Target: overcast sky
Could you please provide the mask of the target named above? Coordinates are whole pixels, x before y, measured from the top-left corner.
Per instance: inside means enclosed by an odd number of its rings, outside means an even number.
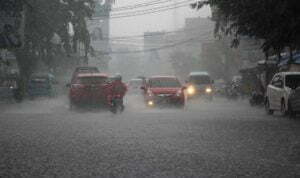
[[[208,6],[198,11],[192,9],[188,6],[185,7],[182,7],[162,12],[157,13],[131,17],[123,18],[112,18],[110,22],[111,24],[110,28],[110,32],[112,37],[116,36],[137,35],[143,34],[143,32],[156,31],[170,31],[175,30],[184,26],[184,19],[190,17],[207,17],[211,15],[211,12]],[[157,2],[157,0],[115,0],[115,4],[112,8],[117,8],[126,6],[130,6],[143,3],[152,2]],[[152,6],[145,7],[149,9],[165,6],[171,5],[173,3],[179,3],[188,0],[173,0],[173,2],[166,3],[162,3]],[[124,11],[129,12],[140,10],[145,10],[145,8],[136,8],[129,11]],[[116,11],[111,13],[113,17],[117,13],[125,13],[122,11]],[[160,0],[165,1],[167,0]]]

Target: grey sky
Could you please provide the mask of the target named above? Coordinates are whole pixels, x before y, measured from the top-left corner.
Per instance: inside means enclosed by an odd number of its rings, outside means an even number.
[[[206,7],[198,11],[194,10],[188,6],[186,7],[182,7],[172,10],[157,13],[131,17],[125,18],[115,19],[111,19],[111,26],[110,32],[112,37],[115,36],[138,35],[142,34],[143,32],[150,31],[169,31],[184,27],[184,19],[190,17],[206,17],[211,15],[210,7]],[[115,4],[113,8],[123,7],[147,2],[152,2],[155,0],[116,0]],[[172,3],[161,4],[154,6],[150,6],[147,8],[153,8],[161,6],[165,6]],[[173,0],[173,3],[185,1],[186,0]],[[142,9],[136,9],[139,10],[144,10]]]

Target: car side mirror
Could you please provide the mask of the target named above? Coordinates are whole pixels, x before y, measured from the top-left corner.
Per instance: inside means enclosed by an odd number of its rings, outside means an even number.
[[[67,86],[65,87],[70,88],[71,86],[71,84],[69,83],[65,85]]]
[[[187,88],[188,87],[184,86],[183,85],[182,90],[186,90]]]
[[[140,89],[142,90],[146,90],[146,87],[145,86],[141,86]]]

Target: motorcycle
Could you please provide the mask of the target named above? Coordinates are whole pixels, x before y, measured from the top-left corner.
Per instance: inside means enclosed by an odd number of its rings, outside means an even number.
[[[122,113],[123,112],[125,108],[123,102],[123,97],[120,95],[116,95],[112,97],[110,107],[110,111],[115,114],[120,113]]]

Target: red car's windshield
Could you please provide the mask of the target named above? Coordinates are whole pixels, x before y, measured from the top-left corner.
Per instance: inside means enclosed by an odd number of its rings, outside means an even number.
[[[179,81],[175,79],[165,78],[161,78],[159,79],[155,79],[149,80],[149,86],[153,88],[174,88],[181,87],[181,85]]]
[[[107,77],[79,77],[76,82],[78,84],[102,84],[107,81]]]

